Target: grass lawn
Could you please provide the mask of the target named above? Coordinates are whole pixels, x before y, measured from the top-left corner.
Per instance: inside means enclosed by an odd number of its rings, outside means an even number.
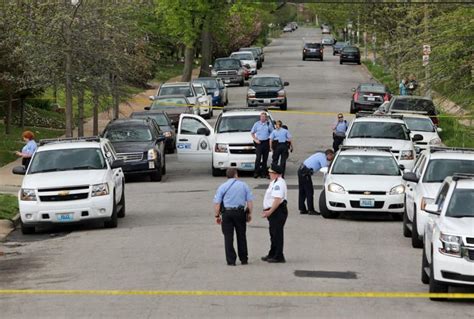
[[[14,126],[12,127],[12,131],[10,135],[5,135],[5,128],[3,123],[0,123],[0,167],[5,165],[15,160],[18,157],[13,153],[16,151],[20,151],[24,144],[21,139],[22,129]],[[65,132],[62,130],[51,129],[45,128],[25,127],[25,130],[31,130],[35,135],[36,141],[46,138],[52,138],[62,136]]]
[[[0,219],[12,219],[18,212],[18,201],[17,196],[0,194]]]
[[[154,81],[162,83],[167,81],[172,78],[173,78],[182,74],[183,69],[184,65],[183,63],[173,62],[167,62],[169,63],[164,63],[158,66],[155,74]]]

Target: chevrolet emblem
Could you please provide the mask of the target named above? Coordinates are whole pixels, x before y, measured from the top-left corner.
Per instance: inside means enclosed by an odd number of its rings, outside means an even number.
[[[65,196],[69,195],[69,192],[67,191],[61,191],[57,194],[60,196]]]
[[[364,195],[369,195],[372,193],[370,191],[366,191],[365,190]]]

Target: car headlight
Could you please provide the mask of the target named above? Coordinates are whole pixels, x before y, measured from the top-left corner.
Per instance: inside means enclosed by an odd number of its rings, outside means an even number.
[[[97,184],[92,186],[91,195],[93,197],[109,195],[109,188],[107,183],[103,183],[101,184]]]
[[[405,191],[405,186],[403,185],[399,185],[397,186],[396,186],[392,188],[391,189],[389,193],[391,195],[396,195],[403,194]]]
[[[149,149],[147,153],[147,156],[148,160],[155,160],[157,157],[157,153],[155,149]]]
[[[164,132],[164,136],[168,138],[172,136],[171,132],[167,131],[168,132]]]
[[[442,244],[442,248],[439,248],[440,253],[451,256],[456,257],[461,257],[461,250],[462,238],[459,236],[452,235],[446,234],[441,232],[440,234],[440,238],[439,238]]]
[[[23,201],[36,201],[37,199],[36,193],[34,189],[23,189],[22,187],[20,194],[20,199]]]
[[[213,95],[216,97],[220,96],[219,95],[219,91],[217,90],[215,91],[214,91]]]
[[[247,93],[247,96],[250,98],[255,98],[256,94],[256,92],[254,90],[250,89],[249,89]]]
[[[217,143],[215,145],[215,152],[220,153],[227,153],[228,149],[228,145],[227,144]]]
[[[285,90],[281,89],[283,90],[278,91],[278,96],[281,97],[285,97],[286,95],[286,94]]]
[[[402,152],[401,150],[400,160],[413,160],[414,158],[414,154],[413,150],[403,150]]]
[[[213,76],[217,76],[217,71],[213,70],[211,70],[211,75]]]
[[[422,210],[424,210],[427,204],[431,204],[434,203],[435,198],[422,197],[420,208]]]
[[[340,185],[335,183],[332,183],[328,185],[328,191],[335,193],[343,194],[345,193],[345,189]]]
[[[430,140],[429,144],[432,145],[440,145],[442,142],[440,138],[434,138]]]

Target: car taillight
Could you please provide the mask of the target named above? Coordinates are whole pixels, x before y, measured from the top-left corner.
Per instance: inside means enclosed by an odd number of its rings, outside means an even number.
[[[390,99],[390,98],[388,94],[389,93],[385,93],[384,97],[384,101],[389,101]]]

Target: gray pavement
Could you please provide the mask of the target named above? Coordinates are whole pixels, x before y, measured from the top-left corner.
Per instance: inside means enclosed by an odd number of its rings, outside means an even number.
[[[274,117],[286,123],[294,135],[296,151],[291,154],[287,175],[290,213],[285,230],[285,246],[286,264],[269,264],[259,261],[269,248],[268,223],[255,212],[253,221],[248,228],[249,265],[233,267],[226,266],[221,230],[214,222],[211,201],[216,188],[225,178],[211,178],[210,165],[198,164],[188,167],[175,161],[175,155],[167,157],[168,175],[163,183],[152,183],[145,179],[137,179],[126,184],[127,216],[120,221],[117,230],[91,226],[47,229],[34,236],[24,236],[14,231],[3,246],[5,255],[0,257],[0,317],[5,318],[159,318],[178,317],[211,318],[261,318],[265,317],[288,318],[312,317],[331,318],[440,318],[455,315],[460,318],[472,316],[472,302],[433,303],[426,299],[395,299],[233,296],[151,296],[125,294],[126,290],[155,291],[237,291],[286,292],[303,291],[338,292],[427,292],[427,287],[420,282],[421,251],[412,249],[408,241],[402,237],[401,224],[387,216],[367,215],[347,216],[338,220],[326,220],[319,216],[298,215],[296,170],[299,163],[316,150],[323,150],[331,145],[331,124],[336,116],[275,113]],[[319,30],[302,28],[275,41],[266,49],[266,61],[261,73],[278,73],[291,84],[288,88],[289,110],[332,112],[347,111],[349,107],[350,89],[369,77],[361,66],[339,64],[331,49],[326,49],[324,62],[301,60],[302,37],[320,37]],[[121,290],[122,294],[109,296],[97,295],[26,295],[2,294],[2,289]],[[355,275],[355,279],[331,278],[307,278],[294,276],[297,270],[322,271],[338,271],[344,274]],[[256,207],[260,209],[266,180],[247,177],[243,179],[250,184],[256,197]],[[245,105],[245,88],[230,88],[231,106]],[[322,184],[321,177],[316,176],[315,184]],[[316,190],[315,201],[320,196]]]

